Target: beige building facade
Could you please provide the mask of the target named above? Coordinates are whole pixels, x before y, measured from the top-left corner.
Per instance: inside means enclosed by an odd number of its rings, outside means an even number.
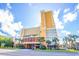
[[[29,28],[23,28],[21,32],[22,45],[23,43],[26,47],[27,48],[28,48],[27,45],[31,46],[29,48],[33,46],[31,45],[35,46],[36,44],[36,47],[39,43],[40,45],[39,38],[39,37],[43,37],[45,41],[47,40],[51,40],[55,37],[57,37],[57,33],[54,20],[52,11],[43,11],[39,12],[41,13],[41,23],[39,27]],[[44,43],[45,45],[45,42]]]

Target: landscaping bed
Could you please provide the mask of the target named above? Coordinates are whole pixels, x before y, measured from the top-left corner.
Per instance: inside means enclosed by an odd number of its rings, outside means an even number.
[[[37,51],[41,51],[52,52],[67,52],[74,53],[79,52],[79,50],[70,49],[66,50],[59,50],[51,49],[53,50],[47,49],[44,50],[40,49],[34,49]]]

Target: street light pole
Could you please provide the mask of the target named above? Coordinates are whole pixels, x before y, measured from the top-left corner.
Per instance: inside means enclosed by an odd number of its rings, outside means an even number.
[[[13,37],[13,47],[16,47],[16,44],[15,37]]]

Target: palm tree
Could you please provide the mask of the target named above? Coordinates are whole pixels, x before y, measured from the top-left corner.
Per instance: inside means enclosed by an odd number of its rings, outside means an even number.
[[[50,42],[52,41],[48,40],[46,42],[48,45],[52,43]]]
[[[41,45],[44,46],[47,48],[47,44],[44,37],[39,37],[39,40],[38,40],[40,43],[41,44],[40,46],[41,48]]]
[[[48,49],[51,49],[50,45],[51,43],[51,41],[49,40],[46,41]]]
[[[77,35],[70,35],[68,36],[72,39],[73,43],[73,48],[77,48],[75,47],[76,45],[76,39],[79,38],[79,36]]]
[[[64,43],[63,44],[65,48],[65,49],[70,48],[69,45],[70,47],[70,43],[71,39],[67,36],[63,38]]]
[[[39,40],[37,41],[41,42],[45,41],[44,37],[39,37]]]
[[[79,39],[79,36],[70,34],[71,35],[66,36],[63,40],[65,45],[64,45],[66,48],[75,48],[76,40],[78,37]],[[70,47],[68,47],[68,46],[69,46]]]
[[[52,39],[52,43],[54,43],[54,48],[58,48],[59,42],[58,44],[59,40],[57,37],[55,37]]]
[[[66,49],[67,47],[67,37],[64,37],[63,40],[63,44]]]
[[[79,36],[78,35],[69,35],[69,37],[74,39],[75,42],[78,37],[79,39]]]

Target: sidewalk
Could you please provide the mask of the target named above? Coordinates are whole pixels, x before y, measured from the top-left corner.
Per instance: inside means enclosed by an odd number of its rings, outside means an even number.
[[[4,53],[11,52],[15,52],[17,50],[5,49],[0,49],[0,53]]]

